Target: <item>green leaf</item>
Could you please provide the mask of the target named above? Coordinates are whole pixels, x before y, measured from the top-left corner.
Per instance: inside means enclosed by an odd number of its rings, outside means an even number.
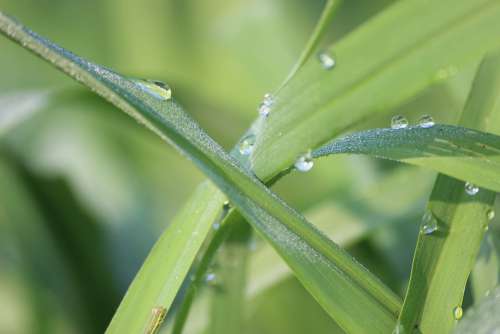
[[[333,154],[348,153],[365,154],[381,158],[396,160],[412,164],[431,168],[444,174],[468,181],[489,189],[500,191],[500,136],[462,127],[445,125],[435,125],[429,128],[424,128],[419,126],[400,129],[375,129],[352,134],[329,143],[316,150],[312,154],[314,158]]]
[[[410,281],[398,325],[408,332],[417,328],[424,333],[432,332],[449,333],[462,315],[462,300],[466,284],[478,253],[485,231],[488,227],[490,214],[496,194],[485,189],[470,189],[470,185],[447,176],[440,174],[437,179],[423,221],[414,256]],[[500,124],[485,123],[484,119],[497,114],[500,110],[493,104],[486,103],[479,105],[474,101],[496,99],[500,86],[486,90],[480,89],[485,85],[494,85],[489,72],[492,70],[500,76],[500,67],[490,67],[500,61],[500,53],[485,58],[478,72],[465,107],[460,123],[471,127],[499,132]]]
[[[89,87],[143,124],[162,138],[172,144],[191,159],[230,199],[252,226],[270,242],[292,268],[301,282],[335,320],[345,329],[352,332],[385,332],[393,327],[400,305],[400,299],[345,252],[314,228],[301,216],[272,193],[249,171],[243,168],[203,131],[181,108],[175,101],[164,94],[158,95],[158,88],[145,87],[145,82],[128,79],[76,56],[46,40],[4,15],[0,13],[0,29],[12,39],[52,63],[66,73]],[[150,311],[162,312],[171,305],[176,284],[165,284],[163,279],[154,280],[154,276],[159,267],[176,269],[176,265],[166,264],[161,256],[148,257],[145,270],[140,272],[129,290],[108,329],[108,333],[155,331],[157,326],[155,317],[151,323]],[[176,272],[170,272],[166,277],[178,282],[183,278]],[[186,221],[192,219],[191,210],[184,211]],[[148,284],[147,279],[159,282],[159,284]],[[165,242],[160,242],[161,248],[170,246]],[[173,231],[183,234],[182,228]],[[139,297],[138,303],[130,301]]]
[[[473,308],[466,312],[464,319],[460,322],[453,333],[458,334],[468,334],[472,333],[479,334],[488,334],[497,333],[500,326],[500,317],[497,316],[500,314],[500,287],[497,287],[491,294],[483,299],[479,304],[474,306]]]

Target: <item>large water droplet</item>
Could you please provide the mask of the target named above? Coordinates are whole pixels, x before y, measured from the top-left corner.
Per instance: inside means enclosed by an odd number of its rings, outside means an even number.
[[[487,219],[491,221],[492,220],[495,218],[495,211],[492,209],[488,209],[486,215],[487,215]]]
[[[429,209],[424,215],[422,219],[421,226],[421,232],[426,235],[430,235],[436,231],[438,230],[438,222],[431,211]]]
[[[435,124],[434,120],[433,120],[432,116],[426,114],[426,115],[421,116],[418,123],[419,127],[424,128],[429,128],[434,126]]]
[[[456,320],[460,320],[463,316],[463,310],[461,306],[456,306],[453,310],[453,315],[455,319]]]
[[[266,117],[268,116],[271,110],[271,108],[274,103],[274,98],[272,94],[268,93],[266,95],[265,93],[263,100],[259,106],[258,110],[260,115]]]
[[[392,117],[391,122],[391,128],[394,129],[402,129],[407,127],[408,125],[408,121],[404,116],[400,115],[396,115]]]
[[[310,152],[308,153],[303,155],[299,157],[296,161],[294,165],[297,170],[301,172],[306,172],[312,169],[314,162]]]
[[[253,150],[255,143],[255,135],[247,135],[240,143],[239,148],[239,152],[243,155],[250,155],[253,151]]]
[[[137,79],[133,81],[138,85],[145,91],[151,95],[163,101],[171,99],[172,93],[171,88],[166,83],[156,80],[145,80]]]
[[[336,62],[333,56],[329,53],[325,51],[319,54],[318,57],[319,60],[324,69],[329,70],[336,66]]]
[[[465,191],[468,195],[472,196],[476,195],[479,191],[479,187],[469,182],[466,182],[465,185]]]

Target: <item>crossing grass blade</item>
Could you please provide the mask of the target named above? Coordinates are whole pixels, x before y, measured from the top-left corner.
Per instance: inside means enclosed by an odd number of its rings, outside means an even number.
[[[410,281],[400,316],[398,325],[405,331],[412,331],[417,329],[423,333],[434,332],[449,333],[461,317],[464,290],[490,219],[490,214],[495,198],[495,193],[484,189],[467,189],[465,183],[440,173],[433,189],[418,239],[413,261]],[[491,78],[500,78],[499,53],[486,57],[478,71],[460,122],[463,125],[499,133],[500,127],[499,123],[490,123],[486,121],[500,113],[499,105],[491,102],[497,100],[500,89],[499,81]],[[492,89],[482,90],[483,86],[490,86]]]
[[[442,173],[462,180],[466,180],[480,186],[500,192],[500,136],[462,127],[446,125],[435,125],[429,128],[424,128],[419,126],[401,129],[375,129],[352,134],[329,143],[316,150],[312,154],[313,158],[342,153],[365,154],[381,158],[389,159],[431,168]]]
[[[182,109],[172,98],[158,98],[157,89],[144,89],[142,82],[126,78],[112,71],[89,62],[65,50],[41,37],[5,15],[0,13],[0,28],[7,36],[56,66],[64,72],[89,87],[140,122],[162,138],[173,145],[189,158],[227,195],[242,214],[265,239],[270,242],[290,266],[300,281],[325,309],[346,330],[354,333],[369,330],[375,333],[384,333],[393,327],[400,307],[400,299],[349,255],[313,227],[300,215],[271,192],[249,171],[243,168],[203,131]],[[157,331],[158,321],[155,316],[151,322],[150,312],[169,308],[182,274],[174,271],[159,279],[155,279],[156,270],[165,264],[160,256],[154,256],[146,266],[147,270],[141,271],[129,290],[108,329],[109,333]],[[174,225],[175,232],[166,236],[175,242],[175,234],[185,237],[181,226]],[[166,273],[166,269],[179,269],[175,262],[164,265],[161,272]],[[189,215],[192,210],[187,209],[181,213],[188,221],[194,217]],[[169,243],[161,242],[161,247],[168,249]],[[174,253],[179,254],[178,248]]]

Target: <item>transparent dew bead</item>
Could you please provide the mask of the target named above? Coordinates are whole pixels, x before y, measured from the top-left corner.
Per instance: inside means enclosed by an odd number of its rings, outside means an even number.
[[[495,211],[493,209],[489,209],[488,211],[487,209],[486,217],[487,215],[487,219],[491,221],[492,220],[495,218]]]
[[[400,115],[396,115],[392,117],[391,122],[391,128],[394,129],[402,129],[408,127],[409,122],[408,121],[404,116]]]
[[[476,195],[479,191],[479,187],[469,182],[466,182],[465,185],[465,191],[468,195],[472,196]]]
[[[427,211],[423,216],[420,229],[422,233],[426,235],[430,235],[436,231],[438,230],[438,222],[436,218],[434,216],[431,211]]]
[[[393,334],[405,334],[405,331],[403,325],[398,321],[392,333]]]
[[[254,135],[250,135],[242,139],[239,145],[239,150],[240,154],[245,155],[250,155],[253,151],[253,150],[255,143],[255,137]]]
[[[294,165],[297,170],[301,172],[307,172],[313,168],[314,162],[310,152],[299,157],[296,161]]]
[[[433,120],[432,116],[428,115],[425,115],[421,116],[418,123],[419,127],[424,128],[429,128],[434,126],[435,124],[434,120]]]
[[[216,277],[215,273],[211,272],[205,275],[205,283],[210,286],[215,286],[217,282],[216,281]]]
[[[272,94],[268,93],[266,95],[265,93],[263,100],[259,106],[258,110],[260,115],[266,117],[268,116],[271,110],[271,108],[274,103],[274,98]]]
[[[461,306],[456,306],[453,310],[453,315],[455,320],[460,320],[463,316],[463,310]]]
[[[155,80],[146,80],[138,79],[133,81],[138,85],[145,91],[156,98],[161,99],[159,100],[165,101],[171,99],[172,95],[172,91],[170,87],[165,83],[161,81]]]
[[[335,67],[336,63],[336,62],[333,56],[329,53],[325,51],[323,52],[321,52],[318,56],[318,58],[321,64],[324,69],[329,70]]]

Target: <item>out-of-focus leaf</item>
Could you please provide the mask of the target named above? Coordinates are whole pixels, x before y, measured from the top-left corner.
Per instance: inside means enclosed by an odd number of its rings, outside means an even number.
[[[35,113],[44,109],[48,103],[49,99],[49,92],[35,91],[27,91],[25,92],[13,92],[0,96],[0,135],[1,135],[10,129],[21,123]]]

